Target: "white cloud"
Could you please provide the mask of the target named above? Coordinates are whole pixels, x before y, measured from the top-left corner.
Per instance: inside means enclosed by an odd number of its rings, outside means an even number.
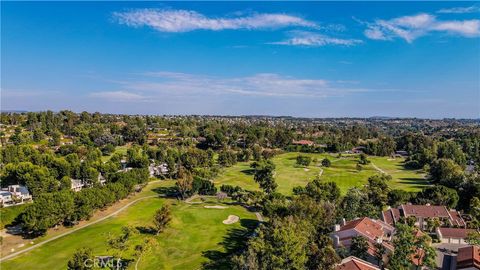
[[[364,23],[368,26],[364,32],[365,36],[371,39],[378,40],[391,40],[395,38],[401,38],[410,43],[416,39],[432,32],[440,32],[453,34],[465,37],[475,37],[480,35],[480,20],[473,19],[471,20],[440,20],[431,14],[421,13],[416,15],[399,17],[388,20],[377,20],[373,23]]]
[[[90,94],[90,97],[99,98],[105,99],[109,101],[140,101],[145,100],[145,97],[139,94],[129,92],[125,91],[104,91],[102,92],[94,92]]]
[[[283,41],[269,43],[269,44],[286,45],[297,46],[316,47],[328,45],[332,45],[351,46],[363,43],[363,41],[355,39],[344,39],[332,37],[325,35],[317,33],[302,31],[293,31],[289,33],[291,37]]]
[[[286,14],[272,13],[262,13],[239,17],[209,17],[195,11],[187,10],[170,10],[148,9],[139,9],[125,12],[114,12],[113,15],[119,23],[134,27],[139,27],[146,26],[162,32],[185,32],[197,30],[210,30],[215,31],[231,29],[231,30],[242,29],[258,29],[279,28],[292,26],[311,27],[316,28],[317,24],[296,16]]]
[[[438,10],[437,13],[450,14],[458,14],[473,13],[480,12],[480,7],[476,6],[471,6],[469,7],[462,7],[446,8]]]
[[[169,99],[176,100],[183,98],[195,99],[209,97],[214,98],[220,95],[230,96],[234,95],[268,97],[299,97],[320,98],[344,96],[348,94],[361,92],[380,91],[361,88],[353,88],[349,86],[345,86],[345,81],[330,81],[322,79],[311,79],[299,78],[270,73],[260,73],[248,76],[226,78],[220,77],[180,73],[164,72],[148,72],[143,74],[144,76],[128,81],[117,82],[120,88],[128,90],[128,94],[122,91],[116,92],[107,92],[95,93],[94,96],[108,98],[116,97],[125,100],[130,98],[133,93],[145,93],[149,98],[141,96],[136,97],[141,100],[156,101]]]

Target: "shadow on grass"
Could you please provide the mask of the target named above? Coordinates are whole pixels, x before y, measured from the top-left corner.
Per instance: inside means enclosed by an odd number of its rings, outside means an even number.
[[[407,185],[411,187],[417,188],[421,188],[420,189],[425,187],[429,184],[427,180],[419,178],[400,178],[400,181],[396,182],[398,183]]]
[[[153,227],[149,226],[138,226],[136,227],[135,227],[140,234],[145,234],[156,235],[157,232],[156,231]]]
[[[241,170],[240,172],[246,175],[253,175],[255,174],[255,170],[253,169],[244,169],[246,170]]]
[[[227,231],[227,233],[220,244],[222,245],[225,251],[213,250],[209,250],[202,252],[203,256],[209,260],[203,263],[202,269],[208,270],[212,270],[225,269],[225,270],[232,269],[231,262],[231,258],[233,255],[246,248],[246,245],[249,237],[253,232],[258,225],[258,221],[253,219],[241,219],[240,221],[242,228],[233,228]]]
[[[160,187],[152,189],[152,191],[158,194],[163,195],[166,197],[173,198],[179,197],[178,196],[178,192],[176,188],[174,187]]]

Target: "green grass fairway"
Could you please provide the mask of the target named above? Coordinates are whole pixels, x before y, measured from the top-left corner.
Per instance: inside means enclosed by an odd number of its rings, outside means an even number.
[[[102,162],[105,162],[109,160],[114,153],[119,153],[119,154],[126,155],[127,151],[129,147],[130,146],[125,145],[123,146],[119,146],[115,147],[115,152],[111,154],[106,156],[102,156],[101,158]]]
[[[371,164],[364,166],[361,171],[356,171],[356,166],[358,158],[356,155],[344,155],[339,159],[337,155],[325,154],[309,154],[301,153],[303,155],[307,155],[318,160],[317,164],[312,163],[307,169],[296,165],[296,158],[300,153],[292,152],[282,154],[274,157],[273,160],[276,166],[276,173],[275,177],[278,184],[278,191],[289,196],[294,186],[304,186],[310,181],[316,178],[323,169],[321,180],[336,182],[344,195],[349,188],[357,186],[360,187],[367,183],[368,177],[380,173]],[[419,191],[426,183],[423,174],[418,171],[404,169],[402,165],[403,159],[397,159],[391,160],[386,157],[369,157],[369,159],[378,167],[391,175],[393,179],[390,182],[392,188],[398,188],[410,191]],[[253,172],[249,167],[249,163],[241,162],[233,166],[225,169],[215,181],[216,185],[228,184],[233,185],[237,185],[249,190],[259,190],[258,184],[253,179]],[[321,160],[327,156],[331,162],[331,167],[326,168],[319,166]]]
[[[173,218],[171,223],[161,235],[155,236],[139,233],[134,236],[128,250],[123,252],[123,258],[134,258],[134,245],[142,243],[146,237],[153,237],[157,240],[151,251],[143,256],[139,264],[139,269],[198,269],[211,258],[223,258],[225,250],[223,240],[227,247],[234,242],[232,235],[245,234],[246,228],[257,224],[254,213],[249,212],[241,206],[231,205],[227,202],[219,203],[215,200],[206,202],[202,204],[187,204],[178,200],[159,198],[149,198],[138,202],[116,216],[51,242],[25,253],[14,259],[4,262],[0,266],[2,270],[19,269],[36,269],[40,270],[65,269],[68,261],[76,249],[80,247],[89,247],[93,249],[95,255],[109,255],[114,253],[107,248],[107,239],[109,234],[119,235],[122,226],[147,227],[151,225],[154,212],[167,202],[172,204],[172,210]],[[226,225],[221,222],[226,219],[230,215],[237,215],[242,219],[234,224]],[[226,205],[227,209],[206,209],[203,205],[214,205]],[[134,261],[128,269],[134,269]]]
[[[392,189],[401,189],[407,191],[418,191],[427,186],[429,182],[425,178],[425,173],[421,170],[406,170],[403,166],[403,158],[397,158],[393,159],[386,157],[369,157],[369,160],[378,167],[384,171],[388,174],[392,176],[393,180],[389,182]]]

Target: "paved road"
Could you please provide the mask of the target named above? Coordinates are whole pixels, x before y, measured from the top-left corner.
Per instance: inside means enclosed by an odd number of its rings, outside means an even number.
[[[94,221],[78,227],[71,230],[38,243],[27,248],[8,255],[1,258],[0,257],[0,262],[8,260],[16,257],[19,255],[32,250],[39,247],[40,246],[70,234],[82,229],[90,226],[105,220],[121,212],[130,206],[141,200],[142,200],[155,197],[161,197],[158,195],[151,195],[153,196],[148,196],[140,198],[134,200],[112,213],[106,216]]]

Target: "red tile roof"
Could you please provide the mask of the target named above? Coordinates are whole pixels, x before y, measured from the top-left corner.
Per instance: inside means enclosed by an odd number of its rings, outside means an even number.
[[[392,208],[382,212],[382,218],[384,222],[393,226],[400,218],[400,211],[396,208]]]
[[[457,269],[461,269],[473,267],[480,269],[480,247],[478,246],[470,246],[466,247],[460,248],[458,249],[457,264]]]
[[[454,210],[450,210],[449,213],[452,219],[453,226],[454,225],[463,227],[467,225],[466,224],[465,222],[458,212]]]
[[[307,140],[303,140],[295,141],[295,140],[291,143],[301,145],[313,145],[314,143],[313,141]]]
[[[394,225],[402,216],[405,217],[412,216],[424,218],[444,218],[448,219],[451,224],[455,226],[464,227],[466,226],[466,223],[458,212],[454,210],[449,210],[444,206],[420,205],[414,205],[406,204],[398,207],[398,209],[392,208],[382,212],[382,220],[391,225]]]
[[[388,224],[385,223],[379,220],[374,220],[367,217],[363,217],[365,218],[361,218],[347,222],[345,225],[341,226],[339,231],[354,230],[358,236],[363,236],[372,244],[371,249],[376,249],[373,245],[379,239],[383,240],[387,233],[388,232],[393,232],[394,228]],[[393,251],[393,246],[386,241],[383,241],[382,244],[388,249]],[[345,240],[344,238],[340,240]]]
[[[381,270],[378,267],[370,263],[355,257],[351,256],[346,258],[336,267],[336,270]]]
[[[474,232],[476,231],[472,229],[456,228],[438,228],[442,237],[447,238],[460,238],[464,239],[467,237],[468,233]]]
[[[401,205],[402,210],[405,217],[411,216],[429,218],[440,217],[450,218],[449,212],[447,208],[444,206],[421,205],[411,205],[405,204],[407,205]]]

